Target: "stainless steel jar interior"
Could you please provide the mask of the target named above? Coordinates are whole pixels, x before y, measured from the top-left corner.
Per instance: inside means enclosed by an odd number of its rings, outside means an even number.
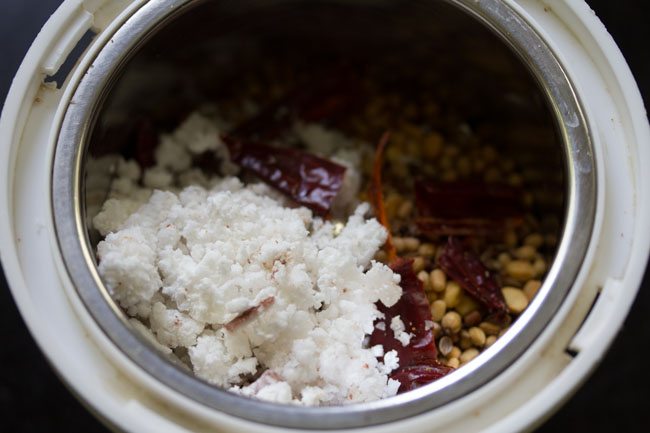
[[[396,1],[238,1],[151,0],[133,14],[103,47],[77,87],[61,127],[54,162],[52,188],[55,223],[60,250],[77,292],[96,322],[119,349],[150,375],[190,398],[215,409],[258,422],[287,427],[335,429],[385,423],[434,409],[476,390],[512,364],[548,324],[566,296],[581,265],[591,233],[595,207],[595,167],[588,131],[577,97],[556,56],[530,25],[509,6],[500,0]],[[556,210],[561,237],[556,257],[537,298],[498,342],[467,366],[432,384],[396,397],[372,403],[320,408],[286,406],[247,399],[210,386],[169,361],[134,333],[119,308],[112,302],[97,273],[93,248],[98,238],[89,225],[89,218],[103,201],[111,178],[110,167],[92,167],[90,158],[114,152],[129,154],[130,141],[121,131],[128,131],[135,120],[144,113],[160,128],[172,127],[179,114],[207,101],[217,101],[224,91],[237,84],[237,76],[258,67],[262,58],[275,57],[307,62],[334,55],[384,68],[408,65],[415,73],[428,75],[439,87],[441,100],[464,118],[491,116],[499,127],[497,145],[536,175],[534,190],[545,207]],[[106,170],[105,182],[86,183],[88,170]]]

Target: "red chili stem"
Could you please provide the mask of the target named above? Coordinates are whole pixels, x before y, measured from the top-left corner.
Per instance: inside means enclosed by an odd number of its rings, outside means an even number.
[[[392,239],[390,224],[387,217],[383,198],[382,183],[382,168],[384,159],[385,149],[390,139],[390,131],[386,131],[382,135],[377,145],[374,158],[372,178],[370,189],[370,195],[377,219],[385,228],[388,234],[384,247],[388,257],[388,261],[392,263],[396,261],[397,255]]]

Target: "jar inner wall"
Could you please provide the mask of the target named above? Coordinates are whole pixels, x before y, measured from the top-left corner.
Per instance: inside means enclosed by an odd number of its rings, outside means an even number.
[[[287,88],[287,83],[340,73],[341,68],[353,69],[369,79],[381,82],[383,90],[411,104],[432,104],[432,114],[426,121],[452,142],[464,141],[458,125],[477,134],[503,157],[515,162],[526,176],[526,187],[534,194],[541,213],[557,216],[546,224],[561,228],[565,186],[563,182],[564,160],[561,141],[545,96],[529,70],[509,47],[486,27],[451,3],[441,1],[421,2],[384,1],[375,3],[326,1],[306,2],[279,1],[205,2],[198,2],[155,31],[121,70],[100,110],[87,147],[92,157],[118,153],[131,158],[134,153],[134,132],[143,119],[150,121],[156,131],[171,131],[192,111],[205,104],[227,104],[254,82],[272,94],[273,86]],[[96,191],[85,199],[92,215],[106,196]],[[378,131],[370,131],[367,138],[371,141],[379,136]],[[386,118],[386,131],[392,127],[391,118]],[[96,241],[96,235],[89,224],[90,237]]]
[[[87,307],[116,344],[145,369],[164,382],[204,404],[241,417],[281,426],[335,428],[359,426],[396,420],[437,407],[476,389],[508,366],[537,335],[565,297],[584,252],[576,254],[571,270],[558,283],[560,243],[549,243],[543,253],[547,256],[550,282],[541,299],[518,329],[511,328],[512,337],[463,376],[453,373],[440,387],[427,387],[376,403],[324,408],[283,407],[227,394],[198,380],[149,347],[145,354],[128,348],[132,341],[124,312],[109,297],[97,275],[95,253],[100,237],[91,222],[107,198],[115,175],[115,165],[104,163],[111,158],[138,159],[143,122],[154,132],[172,132],[194,109],[208,104],[220,110],[243,96],[259,107],[292,89],[349,71],[382,95],[390,108],[372,119],[372,126],[364,129],[345,117],[338,126],[344,131],[353,131],[374,145],[384,130],[395,130],[404,118],[440,135],[445,143],[439,161],[434,159],[429,166],[407,167],[404,183],[423,176],[445,181],[448,167],[442,162],[447,146],[474,168],[477,145],[491,148],[496,158],[489,159],[479,171],[482,181],[491,168],[502,174],[517,166],[517,184],[530,196],[531,212],[540,217],[533,223],[556,241],[566,237],[569,214],[570,203],[576,189],[569,148],[572,144],[552,94],[532,58],[511,47],[502,32],[474,16],[473,2],[457,1],[355,1],[178,1],[153,0],[142,9],[160,16],[118,56],[100,66],[109,65],[97,91],[81,83],[78,93],[89,92],[97,97],[69,109],[84,110],[87,121],[85,134],[71,131],[79,146],[78,173],[74,173],[80,206],[75,217],[82,231],[80,245],[91,269],[90,276],[72,268],[73,254],[62,245],[63,257]],[[426,154],[426,142],[411,144],[407,139],[402,145]],[[67,210],[54,203],[58,227]],[[525,324],[536,319],[537,309],[546,310],[534,328]],[[166,3],[179,3],[170,12],[161,13]],[[58,145],[69,139],[65,125]],[[56,164],[54,194],[68,187],[58,187]],[[66,242],[65,230],[59,230],[60,244]],[[58,160],[66,159],[65,150],[57,151]],[[95,279],[96,288],[81,283]],[[144,365],[157,357],[155,368]]]

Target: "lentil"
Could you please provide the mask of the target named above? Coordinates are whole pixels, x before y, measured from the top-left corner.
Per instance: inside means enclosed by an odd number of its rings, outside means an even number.
[[[431,283],[429,273],[423,270],[419,272],[418,272],[417,276],[419,280],[423,283],[424,290],[426,291],[430,291],[431,289]]]
[[[450,354],[453,348],[453,343],[451,339],[447,336],[444,336],[439,340],[438,345],[439,350],[442,355],[447,356]]]
[[[544,243],[544,239],[542,235],[538,233],[534,233],[530,234],[524,238],[524,245],[533,246],[531,247],[537,248],[541,247]]]
[[[441,177],[442,180],[446,182],[452,182],[456,180],[457,180],[458,176],[457,176],[456,172],[451,169],[444,171]]]
[[[452,358],[458,358],[460,357],[461,351],[459,347],[455,346],[453,346],[449,354],[449,357]]]
[[[444,299],[448,308],[452,308],[456,307],[459,303],[461,298],[461,288],[457,283],[453,281],[449,281],[446,286],[444,294]]]
[[[446,275],[441,269],[435,269],[431,272],[430,276],[432,288],[435,292],[440,292],[444,291],[447,283],[447,279]]]
[[[528,304],[528,299],[524,292],[518,288],[510,287],[503,287],[502,292],[504,297],[507,305],[511,313],[515,314],[519,314],[524,311]]]
[[[490,167],[485,173],[484,177],[484,181],[488,183],[495,183],[501,179],[501,172],[495,167]]]
[[[462,157],[458,159],[457,165],[457,169],[459,173],[463,176],[467,176],[471,173],[472,167],[470,160],[466,157]]]
[[[544,259],[540,257],[535,260],[533,264],[534,274],[535,272],[535,277],[541,277],[546,271],[546,263]]]
[[[422,148],[421,149],[424,157],[432,159],[438,156],[441,152],[443,143],[443,139],[441,135],[437,133],[430,133],[425,136]]]
[[[535,256],[536,252],[535,248],[529,245],[525,245],[516,249],[513,254],[516,258],[523,260],[532,260]]]
[[[415,257],[413,260],[413,270],[416,274],[423,270],[425,266],[425,262],[423,258],[421,257]]]
[[[405,237],[407,238],[402,238],[404,243],[404,250],[407,251],[417,251],[420,245],[420,241],[418,238],[412,237]]]
[[[472,360],[478,356],[479,355],[479,351],[475,348],[469,348],[463,352],[460,356],[460,362],[464,364]]]
[[[495,160],[496,159],[498,155],[496,151],[493,147],[489,146],[485,146],[483,149],[483,158],[485,162],[491,162]]]
[[[529,262],[521,260],[514,260],[505,265],[505,271],[507,275],[517,280],[522,281],[526,281],[532,279],[536,273],[534,267]]]
[[[393,245],[398,253],[404,252],[406,248],[405,243],[403,238],[396,236],[392,238]]]
[[[447,306],[444,300],[436,300],[431,306],[432,320],[435,322],[440,322],[445,314],[447,307]]]
[[[510,255],[506,252],[503,252],[498,255],[497,260],[501,267],[503,267],[509,263],[512,259]]]
[[[530,280],[528,281],[527,281],[523,288],[523,291],[528,299],[528,300],[532,300],[535,295],[541,286],[542,284],[540,280]]]
[[[431,257],[435,255],[436,250],[435,246],[429,243],[422,243],[418,249],[418,254],[425,257]]]
[[[500,327],[497,325],[490,322],[481,322],[479,325],[480,329],[483,330],[486,335],[496,335],[500,332]]]
[[[479,348],[481,348],[485,345],[486,341],[486,336],[484,332],[481,328],[477,327],[471,327],[468,332],[470,338],[473,345]]]
[[[457,312],[453,311],[448,311],[443,317],[441,321],[442,327],[446,330],[454,334],[458,333],[461,330],[462,324],[461,316]]]
[[[389,217],[389,219],[396,214],[397,209],[400,205],[402,200],[401,195],[393,193],[388,195],[385,201],[385,206],[386,212]],[[388,153],[389,151],[394,148],[389,148]]]
[[[521,186],[523,182],[523,180],[521,176],[517,174],[511,174],[508,178],[508,184],[510,184],[512,186]]]
[[[468,349],[473,346],[471,339],[467,330],[461,330],[460,335],[459,345],[462,350],[464,350]]]
[[[477,325],[481,322],[482,318],[481,314],[478,310],[474,310],[463,317],[464,324],[467,326],[473,326]]]
[[[547,246],[554,247],[557,243],[557,236],[553,234],[549,234],[545,236],[545,242]]]
[[[457,368],[460,366],[460,362],[458,358],[450,358],[447,362],[447,364],[446,365],[453,368]]]
[[[413,208],[413,202],[409,200],[405,200],[405,201],[401,203],[397,210],[397,216],[400,218],[405,219],[409,217],[412,212]]]
[[[455,308],[457,312],[463,316],[463,317],[473,311],[476,311],[479,305],[474,299],[470,297],[465,295],[461,295],[460,301],[458,303]]]

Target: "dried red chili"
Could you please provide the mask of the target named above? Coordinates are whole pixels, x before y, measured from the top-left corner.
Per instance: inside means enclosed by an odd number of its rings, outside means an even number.
[[[325,159],[296,149],[276,148],[263,144],[262,141],[277,137],[286,131],[297,118],[307,121],[320,121],[336,117],[354,105],[353,101],[358,98],[359,80],[347,68],[343,68],[308,86],[298,87],[281,99],[270,104],[264,108],[255,116],[240,125],[223,138],[230,151],[232,161],[255,174],[263,180],[299,203],[324,216],[328,215],[334,199],[342,185],[345,167]]]
[[[431,316],[429,303],[421,281],[412,269],[413,260],[399,258],[390,265],[391,269],[401,277],[400,285],[403,291],[401,298],[391,307],[386,307],[378,302],[378,308],[385,316],[386,326],[384,330],[375,328],[370,340],[371,345],[382,344],[385,352],[396,349],[402,367],[421,363],[428,364],[436,359],[437,352],[432,329],[433,322]],[[405,346],[395,338],[390,327],[391,320],[398,315],[406,327],[405,332],[413,334],[409,344]]]
[[[403,293],[397,303],[391,307],[387,307],[380,303],[376,305],[384,315],[384,329],[375,328],[370,337],[370,345],[382,344],[385,353],[394,350],[398,353],[400,367],[391,373],[390,377],[400,382],[399,392],[406,392],[431,382],[448,373],[453,369],[438,363],[430,305],[422,282],[413,271],[413,259],[398,258],[390,232],[390,226],[384,206],[382,187],[382,168],[385,149],[390,137],[390,132],[385,132],[378,143],[374,159],[370,195],[379,222],[386,228],[388,235],[385,246],[391,269],[401,277],[400,283]],[[391,321],[398,316],[405,326],[405,332],[412,334],[408,345],[404,346],[395,337],[390,327]]]
[[[507,314],[507,307],[499,285],[492,274],[480,260],[478,256],[467,248],[456,238],[450,237],[438,259],[439,266],[448,276],[457,282],[464,290],[478,301],[493,315],[493,319],[500,321],[506,320]]]
[[[413,270],[413,259],[398,258],[390,266],[393,271],[400,275],[403,294],[396,304],[391,307],[385,307],[382,303],[377,304],[378,308],[384,315],[385,329],[375,328],[370,337],[370,345],[382,344],[385,352],[394,350],[398,353],[400,367],[391,374],[391,378],[401,381],[399,392],[404,392],[426,384],[450,372],[452,369],[438,363],[430,306],[422,283]],[[394,334],[390,327],[392,319],[399,316],[405,326],[405,332],[412,334],[409,344],[405,346],[395,338]]]
[[[415,183],[416,204],[418,211],[416,223],[422,233],[431,237],[472,235],[483,236],[497,234],[509,225],[516,225],[523,221],[522,193],[521,189],[502,184],[469,182],[443,182],[425,181],[421,180]]]
[[[504,222],[478,218],[460,218],[462,219],[448,218],[417,217],[415,221],[419,231],[429,237],[434,238],[442,236],[477,236],[482,237],[495,236],[501,233],[505,229]]]
[[[391,378],[400,382],[401,384],[398,393],[410,391],[430,383],[448,374],[453,371],[453,368],[444,365],[436,362],[436,363],[424,365],[416,365],[400,368],[391,374]]]
[[[346,168],[331,161],[297,149],[289,148],[277,148],[260,143],[246,140],[228,135],[222,137],[229,150],[232,161],[253,173],[267,183],[288,196],[298,203],[307,207],[321,215],[327,215],[335,197],[342,185]]]

